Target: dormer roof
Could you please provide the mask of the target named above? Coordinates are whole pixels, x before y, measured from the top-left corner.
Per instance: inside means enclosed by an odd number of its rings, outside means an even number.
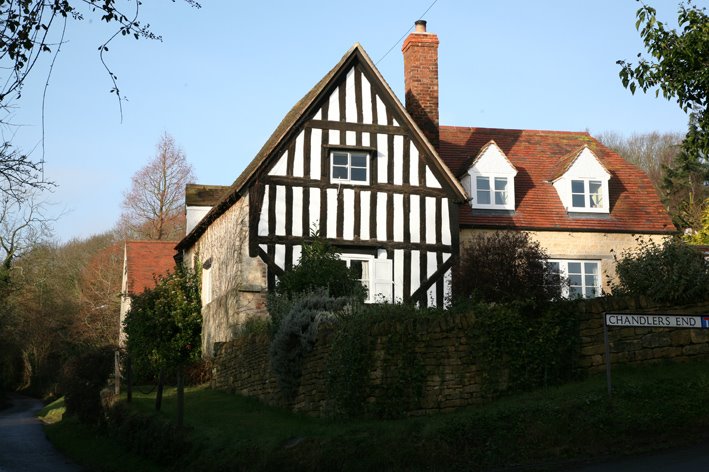
[[[553,170],[552,174],[548,180],[553,183],[562,178],[582,157],[594,159],[600,168],[605,174],[603,177],[609,177],[611,175],[593,151],[589,148],[587,144],[584,144],[583,146],[560,159],[557,166]],[[603,176],[598,175],[599,178]]]
[[[440,130],[440,155],[455,175],[464,175],[474,160],[490,142],[494,141],[518,172],[515,178],[515,212],[511,214],[493,214],[477,211],[467,206],[461,206],[460,223],[462,227],[527,230],[556,230],[668,234],[676,232],[674,225],[663,207],[655,189],[645,173],[597,141],[586,132],[570,132],[442,126]],[[580,217],[567,212],[550,180],[564,170],[568,170],[587,147],[611,177],[609,181],[609,214]]]
[[[514,165],[500,148],[494,140],[490,140],[487,144],[486,143],[474,158],[468,167],[469,169],[475,167],[478,162],[485,156],[490,152],[494,152],[503,158],[513,171],[518,171]]]

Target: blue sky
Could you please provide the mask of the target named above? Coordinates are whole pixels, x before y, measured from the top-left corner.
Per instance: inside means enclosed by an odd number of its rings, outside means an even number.
[[[155,155],[155,146],[164,130],[173,135],[193,165],[200,183],[229,185],[233,182],[292,106],[341,58],[354,42],[361,42],[397,95],[403,97],[403,64],[400,42],[384,57],[434,0],[362,0],[352,3],[325,1],[278,1],[242,2],[202,0],[202,9],[191,9],[185,3],[153,0],[144,4],[141,16],[164,41],[118,39],[112,43],[106,56],[125,97],[122,122],[110,81],[99,60],[97,46],[113,32],[98,20],[70,23],[46,93],[44,142],[47,177],[59,185],[48,198],[55,213],[64,213],[54,226],[59,242],[109,230],[118,220],[123,192],[129,189],[131,176]],[[684,131],[688,119],[675,103],[640,94],[633,96],[620,84],[616,59],[633,59],[643,48],[635,25],[636,0],[547,0],[532,2],[522,0],[472,1],[438,0],[425,16],[429,31],[439,35],[440,123],[450,125],[604,132]],[[3,134],[38,160],[41,156],[41,98],[49,57],[36,69],[11,117],[18,126],[5,128]],[[670,23],[676,21],[677,0],[654,0],[660,18]],[[695,3],[707,7],[708,0]]]

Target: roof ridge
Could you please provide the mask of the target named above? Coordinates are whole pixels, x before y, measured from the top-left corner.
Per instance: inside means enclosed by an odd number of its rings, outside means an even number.
[[[440,125],[440,128],[459,129],[491,131],[518,132],[540,134],[550,134],[554,135],[558,134],[575,135],[585,135],[591,137],[590,133],[586,131],[552,130],[536,129],[499,128],[489,127],[467,126],[445,125]]]

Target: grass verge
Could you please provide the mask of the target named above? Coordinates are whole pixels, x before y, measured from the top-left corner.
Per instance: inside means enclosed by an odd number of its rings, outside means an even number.
[[[580,382],[509,397],[484,405],[464,409],[454,413],[392,421],[323,419],[304,417],[266,406],[254,400],[200,387],[187,390],[185,422],[188,426],[183,444],[171,458],[170,467],[174,469],[231,470],[487,470],[523,465],[530,470],[549,470],[556,464],[653,450],[692,443],[706,437],[709,424],[709,362],[617,369],[613,374],[615,392],[611,400],[606,396],[605,376],[596,376]],[[161,421],[175,417],[176,401],[173,390],[167,390],[162,411],[157,417],[152,411],[153,396],[137,394],[130,408],[132,412]],[[141,430],[151,430],[143,423],[137,422],[131,427],[123,427],[123,433],[133,437]],[[119,470],[150,470],[124,464]],[[153,434],[151,447],[158,448],[160,439]]]

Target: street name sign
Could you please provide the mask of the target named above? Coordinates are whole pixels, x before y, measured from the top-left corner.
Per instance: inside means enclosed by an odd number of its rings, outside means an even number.
[[[700,315],[700,316],[676,314],[658,314],[636,313],[605,313],[605,323],[607,326],[630,327],[672,328],[698,328],[709,329],[709,315]]]

